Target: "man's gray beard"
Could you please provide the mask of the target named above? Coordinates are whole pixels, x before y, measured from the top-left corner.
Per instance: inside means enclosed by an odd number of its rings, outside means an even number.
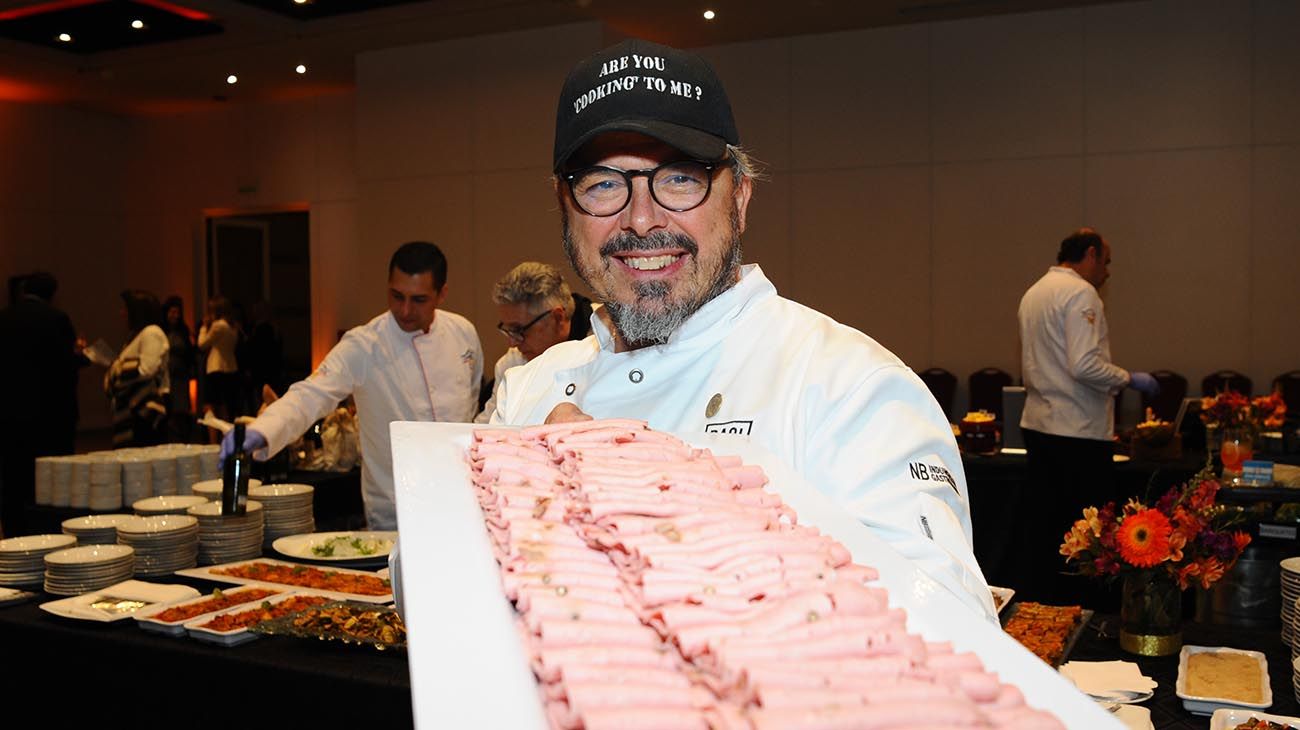
[[[742,259],[742,249],[737,211],[733,208],[730,213],[731,240],[709,287],[700,297],[687,301],[670,302],[665,300],[672,288],[666,281],[652,281],[635,284],[636,301],[630,305],[611,301],[603,301],[623,342],[631,348],[665,344],[687,319],[707,303],[734,285]],[[600,253],[602,258],[611,254],[636,250],[660,250],[673,247],[683,248],[698,259],[698,245],[689,236],[658,230],[643,238],[628,232],[623,233],[601,246]],[[589,273],[580,266],[572,239],[567,209],[562,208],[562,240],[570,265],[594,293],[600,296],[600,290]],[[651,302],[662,305],[654,309],[640,305]]]

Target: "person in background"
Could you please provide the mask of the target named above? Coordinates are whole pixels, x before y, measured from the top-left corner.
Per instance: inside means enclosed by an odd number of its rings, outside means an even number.
[[[209,299],[206,311],[199,330],[197,344],[200,351],[206,353],[204,372],[204,399],[216,417],[231,422],[240,414],[241,390],[239,370],[236,352],[240,338],[239,331],[233,321],[231,304],[225,296],[214,296]]]
[[[168,430],[170,441],[186,442],[192,430],[192,420],[189,384],[195,374],[196,350],[191,331],[185,320],[183,299],[177,295],[172,295],[163,302],[164,330],[169,340],[169,379],[171,388],[168,403]]]
[[[1026,577],[1025,596],[1031,600],[1072,602],[1079,597],[1074,581],[1061,574],[1065,563],[1057,556],[1063,537],[1085,506],[1131,495],[1114,495],[1113,453],[1114,395],[1126,386],[1153,396],[1160,388],[1150,373],[1124,370],[1112,362],[1104,306],[1097,290],[1108,280],[1112,249],[1106,240],[1092,228],[1081,228],[1068,235],[1060,244],[1056,263],[1024,293],[1018,309],[1022,373],[1027,396],[1020,423],[1026,446],[1029,486],[1043,508],[1029,523],[1023,555],[1027,561],[1049,555],[1057,566],[1055,570],[1038,570]]]
[[[163,317],[160,304],[152,293],[142,290],[126,290],[121,293],[124,316],[128,331],[128,341],[104,376],[104,386],[113,414],[113,448],[155,445],[165,441],[166,404],[170,393],[169,359],[170,343],[162,327]]]
[[[474,326],[463,316],[438,308],[447,296],[447,260],[437,245],[417,241],[401,245],[390,258],[387,283],[388,311],[349,331],[308,378],[293,385],[247,426],[244,448],[260,461],[271,457],[300,436],[311,424],[334,411],[351,394],[355,399],[360,429],[362,461],[362,496],[369,530],[397,530],[389,424],[395,421],[471,422],[476,412],[483,365],[482,347]],[[233,429],[223,438],[219,460],[223,463],[234,450]]]
[[[723,84],[700,56],[634,38],[583,60],[566,78],[558,103],[553,164],[563,246],[572,266],[601,304],[592,318],[595,337],[555,345],[526,364],[506,371],[490,423],[515,425],[619,417],[643,419],[653,428],[683,434],[740,433],[790,466],[981,617],[996,621],[990,590],[974,556],[966,482],[955,438],[942,410],[922,381],[897,357],[865,334],[781,296],[757,264],[742,265],[742,240],[755,179],[754,163],[742,148]],[[639,83],[634,57],[667,84]]]
[[[495,283],[492,295],[500,318],[497,328],[511,346],[496,362],[493,384],[500,383],[506,370],[529,361],[558,341],[583,339],[590,330],[591,300],[582,295],[572,292],[559,270],[552,266],[538,262],[522,262]],[[496,407],[494,394],[474,421],[486,424]]]
[[[0,421],[0,520],[1,536],[28,535],[26,509],[34,503],[35,459],[39,456],[74,454],[78,409],[77,388],[80,369],[89,362],[81,352],[84,347],[68,315],[54,305],[58,280],[47,271],[9,278],[11,304],[0,312],[0,383],[6,384],[6,414]]]
[[[286,386],[284,382],[284,345],[283,336],[273,319],[273,308],[269,302],[259,300],[250,308],[251,318],[246,345],[240,358],[240,364],[247,374],[247,402],[261,405],[263,390],[268,387],[274,392],[282,392]]]

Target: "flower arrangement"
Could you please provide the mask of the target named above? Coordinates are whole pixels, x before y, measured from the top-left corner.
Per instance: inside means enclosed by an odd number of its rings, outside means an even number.
[[[1232,390],[1227,390],[1210,397],[1202,398],[1200,418],[1208,427],[1229,428],[1243,428],[1256,433],[1262,428],[1277,429],[1284,423],[1286,412],[1286,405],[1279,391],[1251,399]]]
[[[1151,507],[1133,498],[1119,510],[1113,501],[1100,508],[1088,507],[1065,536],[1059,553],[1077,566],[1077,574],[1108,578],[1139,570],[1164,571],[1184,590],[1194,583],[1208,589],[1232,567],[1252,538],[1246,531],[1231,529],[1245,519],[1241,508],[1215,503],[1221,485],[1211,470],[1201,471],[1184,485],[1173,487]]]

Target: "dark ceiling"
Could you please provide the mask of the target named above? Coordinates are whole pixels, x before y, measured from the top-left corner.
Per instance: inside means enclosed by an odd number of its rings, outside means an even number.
[[[354,56],[366,50],[587,21],[601,21],[615,34],[635,35],[684,48],[777,37],[1059,8],[1128,0],[645,0],[279,0],[0,0],[0,100],[40,101],[122,113],[143,113],[191,109],[243,100],[289,98],[352,88]],[[703,19],[705,8],[717,12],[714,20]],[[229,74],[238,75],[238,85],[225,83]],[[296,65],[305,64],[307,73],[295,73]]]

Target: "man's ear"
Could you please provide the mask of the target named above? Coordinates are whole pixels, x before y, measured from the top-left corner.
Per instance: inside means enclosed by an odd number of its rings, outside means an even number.
[[[733,198],[735,202],[738,226],[738,233],[744,233],[747,224],[746,221],[747,207],[752,195],[753,187],[753,179],[747,176],[743,176],[733,191]]]

